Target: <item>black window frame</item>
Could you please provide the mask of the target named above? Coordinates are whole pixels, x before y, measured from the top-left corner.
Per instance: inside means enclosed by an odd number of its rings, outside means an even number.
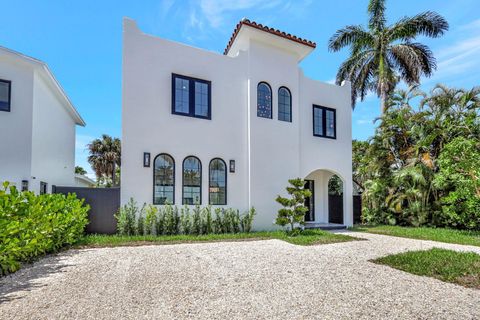
[[[191,155],[185,157],[182,163],[182,204],[185,205],[197,205],[197,203],[189,204],[185,203],[185,197],[184,199],[185,192],[184,188],[186,187],[185,182],[185,161],[190,158],[193,158],[197,160],[199,164],[199,166],[200,178],[199,176],[200,185],[198,186],[200,191],[200,196],[198,205],[202,205],[202,186],[203,172],[202,168],[203,168],[201,160],[198,157]],[[189,187],[198,187],[196,186],[186,186]]]
[[[39,193],[40,195],[47,194],[48,192],[48,183],[41,181],[40,182],[40,189]]]
[[[279,87],[277,94],[278,102],[277,110],[278,108],[277,116],[279,121],[288,122],[292,123],[292,96],[291,92],[288,87],[284,86]],[[281,90],[284,89],[288,92],[289,96],[289,120],[284,120],[280,119],[280,90]]]
[[[202,119],[211,120],[211,81],[182,75],[174,73],[172,73],[172,103],[171,110],[172,114],[185,116],[197,118]],[[176,90],[175,83],[177,78],[189,81],[189,112],[187,113],[176,111],[175,107],[175,98]],[[195,83],[197,82],[207,84],[208,90],[208,112],[207,116],[197,115],[195,113]]]
[[[227,198],[228,192],[228,168],[225,161],[219,157],[211,159],[208,169],[209,176],[208,189],[209,187],[208,197],[209,205],[216,205],[220,206],[223,205],[227,205],[228,201],[228,196]],[[222,162],[225,168],[225,174],[224,172],[225,178],[225,202],[222,204],[212,204],[212,202],[210,198],[211,178],[211,166],[213,162],[213,161],[218,160]]]
[[[313,136],[331,139],[336,139],[337,135],[337,129],[336,131],[337,124],[336,109],[322,106],[314,104],[312,110],[312,128]],[[329,136],[326,134],[327,130],[326,125],[326,111],[330,111],[333,112],[334,122],[334,136]],[[315,109],[317,109],[321,110],[322,114],[322,134],[316,134],[315,131]]]
[[[155,183],[156,173],[155,175],[156,166],[155,164],[158,157],[165,155],[171,158],[172,159],[173,167],[173,185],[172,183],[173,191],[173,201],[172,205],[176,204],[175,203],[175,191],[176,181],[175,177],[176,173],[176,164],[175,160],[173,156],[167,153],[160,153],[155,156],[153,163],[153,188],[152,203],[155,205],[165,205],[165,201],[164,203],[156,203],[155,198]]]
[[[273,92],[271,87],[269,83],[265,81],[260,81],[257,85],[257,101],[256,105],[257,109],[257,117],[260,118],[269,119],[273,119]],[[270,117],[266,117],[259,115],[258,111],[259,109],[259,88],[261,84],[264,84],[269,88],[270,92]]]
[[[7,112],[11,112],[11,96],[12,82],[9,80],[0,79],[0,83],[1,82],[8,84],[8,104],[7,109],[0,107],[0,111]]]

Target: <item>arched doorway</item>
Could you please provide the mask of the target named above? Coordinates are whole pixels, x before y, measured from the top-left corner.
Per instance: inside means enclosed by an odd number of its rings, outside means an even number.
[[[305,177],[305,188],[309,189],[312,193],[311,197],[306,199],[305,204],[309,210],[308,211],[305,216],[305,221],[307,226],[314,227],[327,224],[342,225],[345,223],[346,218],[345,189],[345,181],[338,173],[327,169],[319,169],[312,172]]]
[[[328,182],[328,223],[344,224],[343,214],[344,210],[343,209],[343,195],[344,193],[343,182],[338,175],[333,175]]]

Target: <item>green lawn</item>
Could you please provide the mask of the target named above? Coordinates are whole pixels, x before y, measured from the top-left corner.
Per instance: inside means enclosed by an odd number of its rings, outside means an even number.
[[[287,235],[282,231],[244,233],[230,234],[219,234],[201,235],[197,236],[193,235],[135,236],[101,235],[88,235],[82,238],[76,245],[76,247],[84,248],[85,247],[103,247],[130,246],[150,244],[167,244],[182,243],[205,242],[234,241],[277,239],[298,245],[313,245],[350,241],[358,239],[349,236],[336,234],[320,230],[306,230],[298,236],[291,237]]]
[[[414,251],[386,256],[372,261],[379,264],[387,265],[391,267],[417,275],[432,277],[444,281],[459,284],[468,287],[480,289],[480,255],[470,252],[458,252],[444,249],[434,248],[427,251]]]
[[[379,234],[408,238],[437,241],[442,242],[466,245],[480,246],[480,232],[456,230],[451,229],[439,228],[417,227],[419,228],[410,227],[388,226],[359,226],[352,227],[350,230]]]

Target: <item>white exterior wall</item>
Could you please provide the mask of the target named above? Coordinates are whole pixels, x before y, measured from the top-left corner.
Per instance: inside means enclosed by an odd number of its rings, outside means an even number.
[[[222,158],[228,164],[230,159],[236,160],[237,165],[235,174],[228,174],[227,184],[236,188],[227,190],[228,205],[243,210],[247,208],[247,160],[246,156],[247,122],[245,108],[247,98],[246,69],[246,57],[242,56],[237,59],[233,59],[210,52],[142,34],[131,22],[127,21],[124,32],[122,128],[122,156],[121,199],[124,204],[131,196],[139,203],[153,203],[153,164],[155,156],[161,153],[169,153],[175,159],[175,203],[181,205],[182,193],[182,162],[185,157],[193,155],[200,159],[202,166],[202,204],[208,203],[208,168],[210,160],[217,157]],[[172,73],[210,80],[212,84],[212,120],[207,120],[171,114],[171,81]],[[151,152],[151,168],[143,168],[143,152]]]
[[[42,76],[36,72],[34,76],[33,122],[32,137],[32,156],[31,173],[35,180],[31,181],[31,190],[39,190],[41,181],[48,183],[48,192],[51,192],[52,185],[65,186],[73,186],[75,183],[74,177],[75,155],[75,122],[54,93]]]
[[[14,52],[4,48],[0,48],[0,79],[11,81],[11,105],[10,112],[0,111],[0,161],[0,182],[8,181],[20,188],[22,180],[27,180],[29,184],[29,191],[40,192],[40,181],[46,182],[50,193],[52,185],[70,186],[74,185],[75,119],[62,102],[58,88],[53,88],[52,81],[48,81],[44,77],[47,73],[39,61]]]
[[[0,56],[0,79],[11,81],[11,104],[10,112],[0,111],[0,183],[4,181],[8,181],[20,188],[22,180],[29,180],[31,175],[31,160],[32,126],[33,94],[33,72],[29,66],[4,56]]]
[[[227,206],[244,210],[254,205],[258,214],[254,222],[255,229],[272,229],[279,205],[274,201],[278,194],[285,195],[288,178],[305,177],[321,168],[336,173],[344,180],[345,224],[352,225],[351,160],[351,113],[349,85],[341,87],[318,82],[304,77],[298,66],[298,58],[292,53],[252,40],[234,57],[226,56],[143,34],[132,20],[125,20],[124,25],[122,137],[122,161],[121,202],[126,203],[131,197],[140,203],[153,203],[153,168],[155,156],[161,153],[168,153],[174,158],[176,167],[175,180],[175,204],[182,205],[182,160],[191,154],[202,161],[202,205],[208,205],[208,164],[212,158],[218,157],[224,160],[228,166],[229,160],[236,160],[236,172],[227,174]],[[200,119],[172,114],[172,73],[211,81],[212,99],[211,120]],[[312,104],[336,108],[337,139],[327,139],[313,136]],[[272,89],[272,119],[257,117],[257,84],[262,81],[268,82]],[[278,121],[278,89],[285,85],[292,94],[292,122]],[[143,152],[151,153],[151,167],[143,168]],[[328,222],[328,216],[319,211],[315,222]]]

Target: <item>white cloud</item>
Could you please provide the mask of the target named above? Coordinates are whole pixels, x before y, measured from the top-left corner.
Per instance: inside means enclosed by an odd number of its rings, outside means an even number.
[[[458,40],[454,43],[434,51],[435,56],[437,59],[437,69],[432,78],[426,80],[425,83],[430,83],[444,81],[450,77],[452,77],[469,72],[478,72],[480,68],[480,59],[477,58],[480,54],[480,19],[478,19],[459,27],[453,32],[453,36]]]

